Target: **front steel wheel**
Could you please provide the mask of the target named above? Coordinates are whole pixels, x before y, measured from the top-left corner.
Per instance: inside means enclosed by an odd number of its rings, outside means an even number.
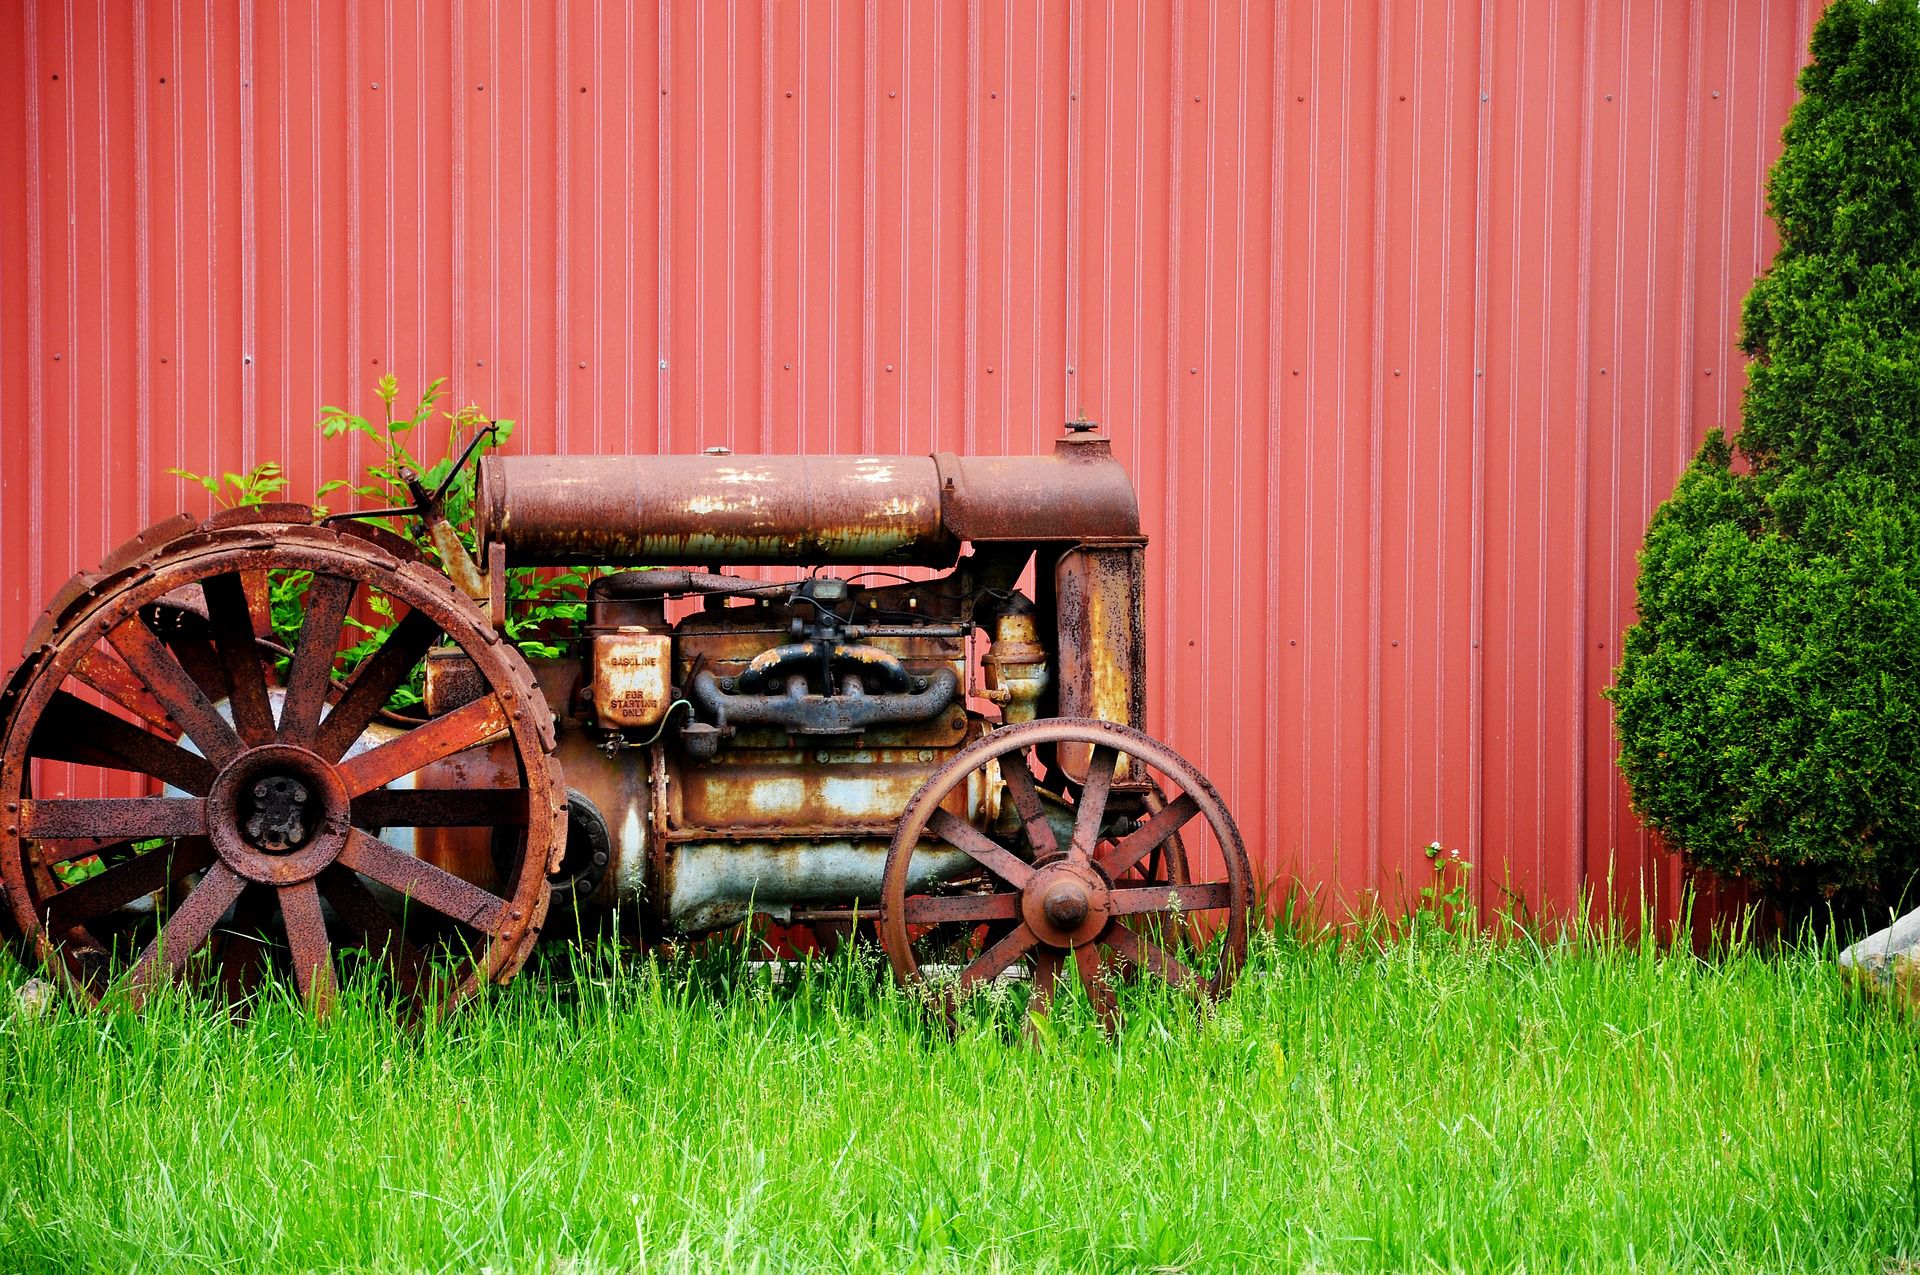
[[[1032,971],[1032,1008],[1045,1013],[1069,961],[1104,1024],[1116,1025],[1115,972],[1148,974],[1200,997],[1224,996],[1244,962],[1252,894],[1250,866],[1241,837],[1217,791],[1188,761],[1138,730],[1092,719],[1050,719],[996,729],[957,755],[923,785],[907,809],[888,852],[878,928],[895,975],[903,985],[927,989],[950,1019],[968,994],[1022,964]],[[1051,760],[1065,743],[1091,748],[1084,782],[1071,781]]]

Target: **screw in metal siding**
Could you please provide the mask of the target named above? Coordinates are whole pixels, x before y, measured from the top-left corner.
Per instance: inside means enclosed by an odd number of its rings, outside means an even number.
[[[660,370],[667,370],[668,366],[668,361],[664,359],[661,359],[658,365]]]

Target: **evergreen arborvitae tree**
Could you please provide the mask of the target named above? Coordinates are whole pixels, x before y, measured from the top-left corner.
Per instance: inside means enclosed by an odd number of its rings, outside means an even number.
[[[1920,4],[1915,0],[1836,0],[1820,21],[1767,194],[1782,246],[1744,305],[1742,347],[1753,356],[1740,433],[1731,445],[1716,431],[1652,521],[1640,560],[1639,609],[1613,689],[1624,771],[1640,815],[1695,866],[1749,882],[1783,905],[1876,906],[1920,899],[1920,518]]]

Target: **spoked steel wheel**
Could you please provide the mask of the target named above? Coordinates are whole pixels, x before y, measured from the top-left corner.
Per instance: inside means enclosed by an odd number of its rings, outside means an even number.
[[[1108,1027],[1118,1019],[1113,986],[1117,972],[1146,974],[1204,997],[1224,995],[1245,959],[1251,874],[1243,843],[1224,804],[1204,776],[1171,750],[1136,730],[1096,720],[1051,719],[994,730],[953,758],[914,796],[887,856],[879,929],[893,969],[902,983],[929,988],[950,1015],[971,991],[1024,964],[1032,970],[1034,1008],[1045,1012],[1069,961]],[[1071,782],[1055,758],[1074,745],[1088,754],[1083,781]]]
[[[564,789],[552,758],[552,720],[525,664],[443,576],[379,533],[310,525],[300,506],[233,513],[117,553],[102,572],[77,578],[39,625],[27,660],[7,688],[0,765],[0,877],[25,944],[53,976],[89,1002],[116,990],[137,1006],[163,978],[211,972],[231,996],[245,998],[269,968],[287,969],[315,1013],[331,1006],[343,950],[385,959],[400,990],[451,1005],[518,970],[546,912],[548,864],[564,826]],[[453,645],[477,670],[471,701],[434,719],[393,718],[388,701],[432,647]],[[260,606],[270,573],[305,583],[303,628],[291,653],[261,639]],[[512,763],[492,766],[499,788],[431,787],[446,758],[483,745]],[[360,633],[352,618],[370,607],[389,609],[399,622],[343,685],[335,674],[338,656]],[[492,852],[443,864],[401,846],[426,844],[424,829],[473,828]]]

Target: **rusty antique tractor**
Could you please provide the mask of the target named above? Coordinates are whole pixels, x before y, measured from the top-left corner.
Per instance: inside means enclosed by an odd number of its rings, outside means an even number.
[[[488,456],[479,465],[471,556],[423,487],[413,509],[445,570],[361,516],[271,504],[158,523],[58,591],[0,698],[0,867],[13,932],[30,959],[86,1001],[113,992],[137,1003],[164,977],[214,978],[242,1001],[268,969],[290,970],[310,1006],[328,1005],[345,955],[383,955],[400,990],[447,1006],[518,971],[548,916],[634,918],[653,936],[709,933],[757,913],[826,930],[872,925],[897,976],[950,997],[1025,964],[1042,1007],[1070,961],[1104,1018],[1113,1016],[1112,979],[1142,974],[1218,994],[1240,967],[1251,900],[1247,856],[1227,809],[1195,767],[1144,733],[1143,537],[1133,487],[1103,436],[1076,426],[1041,456]],[[508,567],[602,563],[561,657],[528,663],[505,634]],[[271,580],[304,604],[298,640],[281,646],[263,606]],[[340,674],[372,614],[398,619],[381,646]]]

